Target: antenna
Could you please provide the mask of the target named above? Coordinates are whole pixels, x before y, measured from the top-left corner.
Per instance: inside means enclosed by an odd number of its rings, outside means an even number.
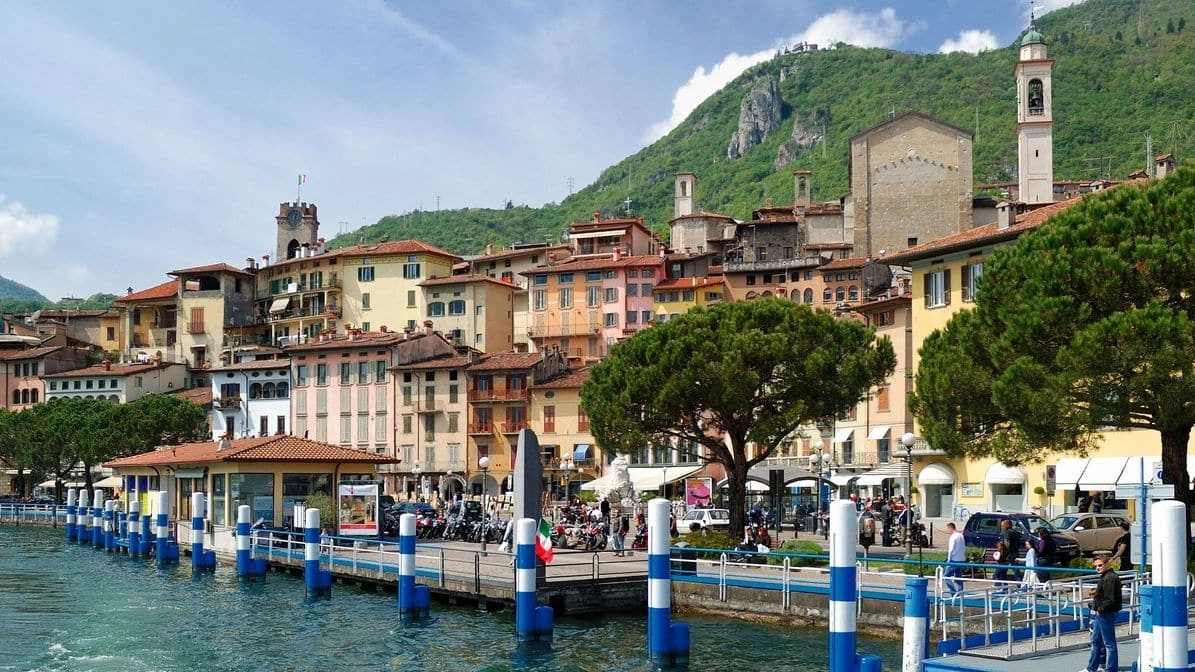
[[[628,197],[623,202],[625,211],[629,216],[631,213],[632,199]]]
[[[568,189],[569,195],[572,196],[575,184],[574,178],[570,176],[566,178],[566,182]]]
[[[1145,168],[1147,175],[1151,178],[1157,177],[1154,162],[1153,144],[1152,135],[1148,130],[1145,133],[1146,149],[1146,159]]]

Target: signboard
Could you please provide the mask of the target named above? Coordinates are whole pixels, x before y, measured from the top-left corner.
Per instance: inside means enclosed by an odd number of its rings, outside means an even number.
[[[709,507],[712,503],[711,497],[712,489],[712,478],[706,477],[685,478],[686,503],[690,507]]]
[[[1157,484],[1161,484],[1163,481],[1163,467],[1161,461],[1154,461],[1152,464],[1152,483]]]
[[[1143,487],[1137,485],[1123,486],[1116,487],[1115,492],[1116,499],[1146,499],[1151,500],[1174,499],[1174,485],[1154,485],[1148,484]]]
[[[340,484],[338,490],[338,534],[344,536],[376,536],[379,532],[379,523],[378,518],[380,489],[377,483],[352,482]]]
[[[1056,489],[1056,465],[1046,465],[1046,491],[1048,496],[1054,496]]]

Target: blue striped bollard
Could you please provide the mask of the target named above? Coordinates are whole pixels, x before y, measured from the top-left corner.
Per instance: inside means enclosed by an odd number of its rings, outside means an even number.
[[[159,491],[157,498],[156,527],[156,551],[159,567],[178,561],[178,544],[170,544],[169,518],[170,502],[169,491]]]
[[[89,496],[89,492],[84,489],[79,491],[79,496],[77,512],[76,532],[73,538],[77,543],[84,543],[90,540]]]
[[[415,608],[416,568],[416,550],[415,515],[410,513],[400,514],[399,521],[399,555],[397,596],[400,619],[409,620],[419,615]]]
[[[902,672],[921,672],[928,650],[928,579],[924,577],[906,577]]]
[[[130,556],[139,558],[142,554],[141,543],[141,536],[139,528],[141,523],[140,508],[140,502],[135,499],[129,502],[128,541],[128,551]]]
[[[653,664],[668,667],[687,664],[689,656],[689,634],[687,624],[672,624],[670,618],[671,598],[670,557],[670,504],[667,499],[657,498],[648,503],[648,618],[647,627],[649,655]]]
[[[249,505],[241,505],[238,507],[236,564],[238,577],[242,579],[252,579],[265,576],[266,562],[264,558],[251,558],[251,509]]]
[[[829,672],[855,672],[861,668],[877,669],[878,657],[866,655],[862,661],[857,653],[856,616],[857,598],[857,558],[858,524],[855,504],[849,500],[838,500],[831,503],[830,509],[829,548],[830,573],[829,604]]]
[[[554,623],[554,609],[549,606],[537,606],[536,585],[536,554],[535,549],[538,526],[537,519],[523,518],[513,522],[515,529],[516,592],[515,597],[515,620],[517,640],[522,642],[551,640]]]
[[[141,526],[140,553],[144,556],[148,556],[150,552],[150,545],[152,524],[151,515],[147,512],[141,515]]]
[[[1139,642],[1139,655],[1136,668],[1137,672],[1153,672],[1153,641],[1152,637],[1153,623],[1153,586],[1148,584],[1140,584],[1138,590],[1140,605]],[[1139,564],[1144,566],[1144,558]]]
[[[1186,551],[1188,540],[1185,504],[1172,500],[1155,502],[1150,508],[1153,599],[1152,628],[1153,672],[1174,672],[1188,669],[1188,625],[1186,591]]]
[[[67,541],[71,541],[75,539],[76,531],[76,506],[78,491],[74,488],[69,488],[67,494],[66,517],[66,525],[65,534]]]
[[[320,545],[320,510],[315,507],[305,510],[306,522],[304,530],[304,548],[305,552],[304,577],[307,596],[330,596],[332,579],[330,570],[320,570],[320,563],[321,550]],[[263,575],[265,561],[261,558],[262,570]],[[249,506],[240,507],[247,512]],[[400,567],[402,561],[400,556]]]
[[[109,499],[104,502],[103,518],[104,532],[104,549],[110,552],[114,551],[116,546],[115,516],[116,510],[116,504],[115,500]]]
[[[94,496],[93,505],[91,509],[92,532],[91,543],[93,547],[102,547],[103,543],[103,519],[102,515],[104,504],[99,500],[100,495],[97,491]]]
[[[215,571],[215,551],[204,551],[203,538],[205,530],[205,521],[206,511],[205,494],[201,492],[192,493],[192,511],[191,542],[192,562],[193,572],[204,571]]]

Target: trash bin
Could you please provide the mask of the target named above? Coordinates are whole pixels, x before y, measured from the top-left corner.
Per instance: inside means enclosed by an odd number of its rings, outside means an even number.
[[[674,547],[670,564],[670,571],[672,575],[696,575],[696,565],[697,553],[695,549],[691,548],[689,542],[678,542]]]
[[[805,530],[812,534],[817,532],[817,520],[816,516],[810,515],[805,517]]]

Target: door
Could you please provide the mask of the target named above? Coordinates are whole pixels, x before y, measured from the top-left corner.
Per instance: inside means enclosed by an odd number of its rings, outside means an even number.
[[[950,515],[954,507],[954,488],[953,484],[944,484],[946,485],[928,486],[937,489],[937,497],[933,500],[927,500],[927,504],[932,501],[937,503],[937,511],[932,513],[927,511],[926,515],[933,517],[946,517]]]

